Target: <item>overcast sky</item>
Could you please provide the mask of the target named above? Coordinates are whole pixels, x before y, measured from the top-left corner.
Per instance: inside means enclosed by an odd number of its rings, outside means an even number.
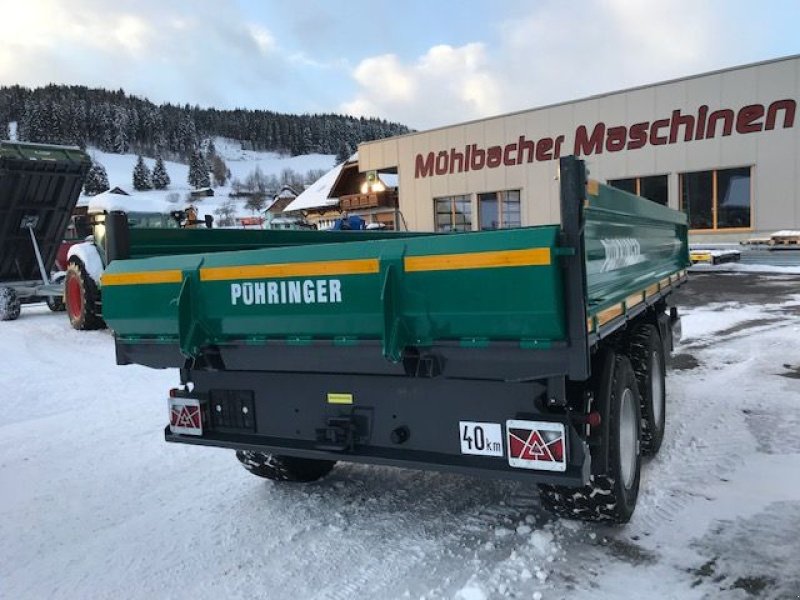
[[[423,129],[761,60],[800,53],[800,1],[676,0],[667,2],[627,0],[560,1],[506,0],[341,0],[0,0],[0,85],[40,86],[51,82],[117,88],[158,102],[188,103],[221,108],[247,107],[294,113],[337,112],[380,117]]]

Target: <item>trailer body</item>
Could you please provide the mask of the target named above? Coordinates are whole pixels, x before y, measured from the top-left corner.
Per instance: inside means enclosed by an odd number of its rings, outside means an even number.
[[[193,219],[188,211],[152,212],[121,210],[129,204],[116,198],[112,201],[107,194],[103,199],[90,203],[87,215],[82,215],[82,223],[93,233],[84,241],[70,245],[63,250],[66,257],[66,276],[63,288],[66,311],[74,329],[94,329],[104,327],[101,276],[107,264],[114,260],[201,252],[206,253],[243,250],[310,243],[328,243],[352,239],[346,232],[337,232],[331,235],[308,231],[293,236],[284,231],[229,229],[212,228],[212,218],[201,221]]]
[[[608,427],[614,413],[600,406],[603,419],[591,417],[598,407],[604,361],[627,329],[656,331],[665,351],[670,350],[678,319],[666,299],[685,279],[689,263],[686,215],[587,179],[581,161],[562,158],[562,224],[459,234],[398,235],[343,243],[312,243],[237,252],[209,253],[113,261],[103,276],[104,316],[114,330],[118,363],[180,369],[182,387],[172,391],[170,424],[165,431],[167,441],[234,448],[243,451],[324,461],[342,460],[447,470],[523,479],[545,484],[585,487],[615,454],[608,447]]]
[[[9,319],[18,316],[20,303],[60,296],[59,286],[49,279],[60,244],[81,190],[84,178],[90,166],[89,155],[75,147],[71,147],[0,141],[0,289],[0,318]]]

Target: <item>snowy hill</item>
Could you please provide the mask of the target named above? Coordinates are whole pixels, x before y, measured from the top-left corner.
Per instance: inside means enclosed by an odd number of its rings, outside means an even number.
[[[170,161],[164,162],[172,184],[165,190],[134,191],[132,183],[132,173],[138,157],[134,154],[111,154],[91,147],[86,150],[93,159],[106,167],[110,188],[119,187],[130,193],[129,197],[119,195],[117,205],[131,211],[138,210],[148,211],[161,210],[165,212],[183,208],[190,203],[196,206],[201,219],[207,214],[214,216],[217,209],[231,199],[235,202],[237,216],[252,216],[253,211],[246,208],[243,199],[229,198],[232,179],[243,181],[258,168],[265,177],[275,176],[280,179],[283,172],[288,169],[302,176],[313,170],[327,171],[333,167],[335,155],[319,154],[288,156],[275,153],[243,150],[239,141],[215,137],[214,142],[217,154],[224,160],[231,174],[231,178],[225,186],[215,187],[213,197],[188,199],[191,188],[187,181],[189,165]],[[92,197],[82,194],[77,206],[88,206]],[[155,159],[143,158],[151,172],[155,164]]]

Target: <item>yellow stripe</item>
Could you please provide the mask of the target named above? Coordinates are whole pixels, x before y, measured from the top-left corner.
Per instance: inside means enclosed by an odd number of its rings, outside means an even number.
[[[642,292],[638,292],[631,295],[626,298],[625,302],[626,308],[630,308],[637,305],[643,301]]]
[[[620,303],[604,310],[598,313],[597,316],[598,325],[602,326],[606,323],[618,317],[623,314],[624,310],[622,304]]]
[[[160,284],[167,283],[180,283],[182,280],[182,272],[179,270],[167,270],[163,271],[142,272],[124,273],[106,273],[101,276],[101,286],[120,285]]]
[[[597,180],[589,179],[586,184],[587,194],[594,196],[599,196],[599,183]]]
[[[625,299],[624,305],[621,303],[608,308],[596,314],[597,326],[599,327],[620,316],[628,309],[635,306],[643,301],[642,294],[644,293],[647,298],[657,294],[659,290],[669,286],[672,276],[677,282],[682,273],[687,273],[684,271],[680,271],[663,279],[659,283],[648,286],[645,290],[632,294]],[[587,321],[587,327],[588,331],[592,331],[592,321],[591,317]]]
[[[408,257],[404,258],[404,267],[406,272],[412,272],[467,269],[550,265],[551,261],[550,248],[536,248],[530,249],[503,251],[493,251]]]
[[[231,267],[209,267],[200,269],[200,281],[217,281],[241,279],[252,279],[294,277],[310,277],[340,275],[374,274],[379,272],[379,259],[355,259],[353,260],[319,261],[314,262],[250,265]]]
[[[330,404],[353,404],[353,394],[335,393],[327,393],[327,402]]]

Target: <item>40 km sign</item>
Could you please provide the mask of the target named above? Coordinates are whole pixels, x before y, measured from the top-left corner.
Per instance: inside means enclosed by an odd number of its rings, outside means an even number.
[[[459,423],[461,450],[461,454],[468,454],[485,456],[504,457],[503,446],[503,437],[501,425],[499,423],[477,422],[460,421]]]

